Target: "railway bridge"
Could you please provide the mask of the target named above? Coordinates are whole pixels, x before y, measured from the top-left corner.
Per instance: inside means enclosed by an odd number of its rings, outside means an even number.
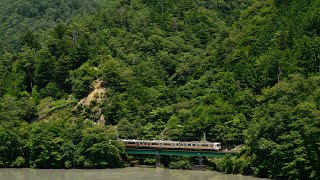
[[[126,151],[127,154],[134,155],[155,155],[162,156],[160,155],[177,156],[195,156],[199,157],[203,156],[208,157],[223,157],[227,155],[227,154],[234,155],[238,154],[238,152],[234,151],[218,151],[220,152],[214,151],[204,151],[186,150],[175,150],[157,149],[139,149],[127,148]]]
[[[127,148],[126,151],[127,154],[132,155],[155,155],[156,157],[156,167],[160,167],[161,165],[161,156],[165,156],[163,155],[170,156],[189,156],[198,157],[199,161],[199,164],[202,165],[203,157],[223,157],[229,154],[233,156],[239,153],[235,151],[218,151],[220,152],[214,151],[204,151],[184,150],[176,150],[156,149],[139,149]]]
[[[130,140],[124,139],[120,141],[123,141],[126,146],[126,153],[132,155],[155,155],[157,161],[155,166],[160,166],[160,160],[161,156],[191,156],[198,157],[200,164],[202,164],[203,157],[223,157],[228,154],[235,155],[239,153],[236,151],[221,151],[221,142],[196,141],[186,142],[182,141],[156,140],[136,140],[134,139]]]

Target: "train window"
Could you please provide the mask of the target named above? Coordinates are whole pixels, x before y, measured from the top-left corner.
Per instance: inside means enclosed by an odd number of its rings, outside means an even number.
[[[192,146],[192,144],[188,144],[188,146]]]
[[[164,143],[165,146],[170,146],[172,144],[168,143]]]
[[[160,145],[157,143],[151,143],[151,145]]]

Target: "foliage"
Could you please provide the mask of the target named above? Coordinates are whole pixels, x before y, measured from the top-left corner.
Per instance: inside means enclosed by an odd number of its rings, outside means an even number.
[[[261,104],[255,112],[251,126],[246,133],[246,139],[247,143],[250,148],[249,153],[252,157],[252,163],[254,174],[258,176],[299,178],[308,178],[312,179],[318,176],[319,161],[317,160],[320,156],[319,149],[319,112],[317,105],[317,99],[319,87],[319,77],[313,77],[306,79],[296,75],[290,78],[289,82],[281,82],[271,88],[265,89],[259,99]]]
[[[90,168],[123,167],[123,163],[122,159],[124,154],[124,148],[122,144],[116,141],[116,136],[114,131],[110,128],[92,124],[92,122],[75,122],[71,119],[65,116],[71,114],[65,111],[53,114],[49,119],[51,120],[45,120],[28,125],[26,123],[18,121],[13,124],[8,122],[0,124],[0,135],[1,141],[0,148],[1,154],[0,161],[1,167],[15,167],[20,168],[24,167],[43,168]],[[9,127],[14,127],[14,129],[4,129]]]
[[[146,158],[145,160],[144,158],[143,164],[148,165],[152,165],[156,164],[156,159],[154,158]]]
[[[58,24],[56,23],[65,22],[69,20],[75,16],[82,16],[91,13],[98,8],[101,1],[87,1],[83,0],[79,1],[75,0],[59,1],[55,1],[45,0],[40,2],[36,2],[31,0],[17,0],[19,1],[11,0],[3,0],[0,4],[0,21],[2,25],[0,29],[1,38],[1,50],[9,50],[18,49],[22,46],[26,44],[35,48],[42,46],[36,40],[41,38],[35,36],[30,32],[45,30],[50,27],[53,27]],[[24,32],[28,32],[25,35]]]
[[[219,170],[231,173],[252,174],[261,177],[299,179],[315,179],[319,176],[319,108],[320,38],[319,1],[242,0],[194,1],[115,0],[77,1],[73,0],[57,1],[24,1],[2,0],[0,4],[0,149],[0,167],[75,168],[101,168],[122,166],[123,146],[115,141],[116,137],[127,138],[185,140],[200,140],[205,132],[208,141],[221,141],[224,148],[232,148],[236,145],[244,144],[246,148],[238,158],[227,157],[218,164]],[[92,86],[95,80],[102,81],[100,90]],[[176,167],[187,166],[186,161],[171,165]],[[100,94],[96,98],[91,94]]]
[[[235,158],[230,155],[228,155],[226,156],[220,160],[217,166],[218,170],[222,171],[229,174],[233,172],[233,168],[235,165]]]
[[[174,162],[170,162],[169,167],[171,169],[190,169],[188,170],[192,169],[192,165],[189,161],[185,160],[179,160],[181,161]]]

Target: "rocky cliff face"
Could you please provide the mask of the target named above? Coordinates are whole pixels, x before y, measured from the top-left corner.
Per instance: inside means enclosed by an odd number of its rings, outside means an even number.
[[[87,120],[92,120],[96,123],[104,125],[106,123],[106,119],[102,113],[102,102],[106,95],[107,90],[106,89],[103,85],[103,81],[99,79],[96,79],[92,84],[92,90],[87,96],[80,100],[78,104],[74,107],[73,111],[77,113],[78,114],[85,116]]]

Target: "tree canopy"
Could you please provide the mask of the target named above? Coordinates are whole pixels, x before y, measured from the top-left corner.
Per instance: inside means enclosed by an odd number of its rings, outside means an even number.
[[[2,0],[0,4],[0,149],[0,167],[71,168],[94,168],[121,167],[125,158],[123,145],[114,140],[118,138],[161,139],[161,138],[184,141],[200,140],[205,132],[208,141],[221,141],[225,149],[243,144],[243,150],[237,160],[229,157],[218,168],[228,172],[240,172],[268,178],[315,179],[319,177],[320,139],[319,115],[320,101],[319,87],[320,67],[320,1],[278,0],[182,0],[178,1],[162,0],[108,0],[82,1],[68,0],[25,1]]]

